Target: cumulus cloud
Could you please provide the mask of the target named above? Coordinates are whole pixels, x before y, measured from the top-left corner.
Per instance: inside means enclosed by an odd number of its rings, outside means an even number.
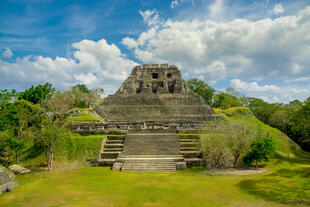
[[[287,81],[310,77],[310,71],[306,69],[310,67],[310,61],[309,57],[310,51],[310,7],[307,7],[296,15],[290,16],[284,16],[273,19],[268,18],[252,21],[245,19],[237,19],[227,22],[217,22],[209,20],[179,21],[174,21],[170,19],[159,21],[155,24],[149,24],[149,29],[141,34],[137,39],[125,40],[122,42],[129,48],[134,48],[135,57],[143,62],[165,62],[179,66],[187,78],[192,77],[202,77],[207,81],[215,81],[231,77],[243,80],[261,80],[266,78],[276,80]],[[215,63],[221,63],[222,67],[212,67]],[[154,15],[155,11],[154,12],[146,12]],[[155,19],[160,19],[157,15]]]
[[[0,59],[0,73],[2,74],[0,77],[0,87],[5,88],[10,88],[23,89],[31,85],[41,83],[50,82],[59,89],[65,89],[78,83],[83,83],[91,87],[103,87],[107,93],[113,92],[127,76],[136,63],[128,59],[120,50],[116,45],[107,43],[105,39],[103,39],[97,42],[89,40],[83,40],[72,45],[75,50],[73,53],[73,58],[56,57],[55,59],[39,56],[29,56],[16,59],[16,62],[12,63],[7,62]]]
[[[215,0],[211,5],[210,3],[209,9],[208,7],[210,14],[210,16],[216,18],[222,17],[222,16],[226,10],[225,2],[224,1],[226,0]]]
[[[256,81],[249,83],[242,81],[239,79],[232,79],[230,82],[231,86],[236,89],[240,90],[244,90],[250,92],[279,92],[281,91],[280,88],[274,85],[269,85],[259,86]]]
[[[274,14],[279,14],[284,12],[284,11],[283,7],[281,3],[277,4],[276,4],[273,9],[274,10],[272,10]]]
[[[280,87],[275,85],[259,85],[256,81],[250,82],[243,81],[239,79],[232,79],[230,82],[230,86],[236,89],[241,92],[246,94],[249,96],[257,97],[262,99],[268,102],[282,102],[287,103],[295,99],[299,99],[303,100],[305,97],[305,95],[308,95],[310,91],[310,85],[302,86],[284,86]]]
[[[5,58],[11,58],[13,56],[13,52],[9,49],[11,48],[7,48],[2,52],[2,56]]]

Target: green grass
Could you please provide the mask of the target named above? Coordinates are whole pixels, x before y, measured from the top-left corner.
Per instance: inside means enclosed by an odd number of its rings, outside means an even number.
[[[200,168],[194,168],[189,170],[172,173],[167,172],[139,173],[118,172],[112,171],[107,167],[85,167],[67,171],[34,173],[29,175],[17,176],[20,185],[12,192],[0,196],[0,206],[103,206],[107,207],[112,206],[122,207],[149,206],[174,206],[183,207],[187,206],[191,207],[200,206],[206,207],[229,206],[258,207],[279,206],[310,206],[310,163],[305,159],[291,159],[279,158],[273,160],[266,173],[253,175],[211,175],[206,173]]]
[[[69,116],[67,121],[70,122],[78,122],[82,123],[93,122],[99,122],[100,120],[96,117],[90,114],[85,112],[80,112],[82,113],[73,114]]]
[[[278,152],[290,156],[295,156],[298,154],[303,153],[299,146],[283,133],[279,130],[270,126],[265,124],[255,117],[250,110],[250,109],[243,107],[234,107],[225,110],[217,109],[213,109],[220,115],[231,122],[243,124],[249,127],[250,128],[257,128],[258,126],[262,129],[264,133],[269,133],[276,145],[276,148]]]
[[[222,207],[230,206],[255,207],[310,206],[310,154],[302,151],[299,147],[280,131],[262,123],[246,108],[239,107],[226,110],[215,110],[229,121],[245,124],[250,127],[256,127],[260,125],[265,132],[269,132],[276,144],[279,153],[265,165],[266,172],[261,174],[245,175],[215,175],[205,172],[203,168],[194,168],[183,171],[178,171],[174,173],[166,172],[137,173],[119,172],[112,171],[107,167],[84,167],[80,165],[74,169],[61,167],[62,161],[66,165],[77,161],[82,162],[87,158],[92,158],[97,155],[103,135],[97,135],[83,136],[74,134],[68,139],[60,141],[57,145],[56,158],[56,172],[39,172],[15,177],[20,184],[14,191],[0,196],[0,206],[103,206],[108,207],[112,206],[121,207],[150,206],[154,207],[159,206]],[[28,161],[36,160],[40,158],[32,158]]]

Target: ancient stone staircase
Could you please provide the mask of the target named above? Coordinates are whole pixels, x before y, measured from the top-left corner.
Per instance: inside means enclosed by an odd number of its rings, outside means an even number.
[[[98,164],[102,166],[111,165],[115,162],[119,155],[122,151],[123,150],[124,138],[126,136],[105,136],[104,138],[103,136],[101,147],[98,158]]]
[[[121,170],[124,171],[176,171],[176,169],[175,160],[171,159],[167,159],[153,158],[146,159],[141,158],[139,159],[132,159],[124,160],[123,165]]]
[[[119,157],[118,156],[117,162],[122,163],[121,171],[176,171],[176,162],[181,162],[185,160],[181,154],[180,156],[179,139],[177,133],[133,133],[129,134],[125,137],[123,150]]]
[[[188,167],[193,166],[199,166],[203,165],[202,155],[201,150],[201,144],[199,135],[179,135],[180,151],[181,154],[183,155]]]

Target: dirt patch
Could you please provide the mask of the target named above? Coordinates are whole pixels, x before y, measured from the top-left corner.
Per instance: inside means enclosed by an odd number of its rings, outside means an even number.
[[[228,175],[226,174],[235,175],[247,175],[258,174],[267,172],[267,170],[265,169],[259,169],[251,168],[241,169],[229,168],[227,169],[216,169],[206,170],[205,172],[209,174],[218,175]]]

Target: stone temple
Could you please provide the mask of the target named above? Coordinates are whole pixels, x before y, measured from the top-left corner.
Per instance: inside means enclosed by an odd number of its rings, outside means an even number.
[[[96,165],[111,165],[115,169],[125,171],[173,171],[203,164],[201,150],[200,139],[198,135],[192,135],[196,131],[201,129],[203,123],[207,121],[215,118],[212,108],[206,104],[202,97],[192,92],[185,82],[181,77],[181,73],[176,66],[164,64],[154,64],[134,67],[131,73],[115,94],[107,96],[102,105],[95,108],[96,113],[103,118],[104,122],[102,125],[92,126],[95,131],[102,130],[106,132],[118,132],[124,134],[123,136],[108,136],[104,137],[98,159],[96,159]]]

